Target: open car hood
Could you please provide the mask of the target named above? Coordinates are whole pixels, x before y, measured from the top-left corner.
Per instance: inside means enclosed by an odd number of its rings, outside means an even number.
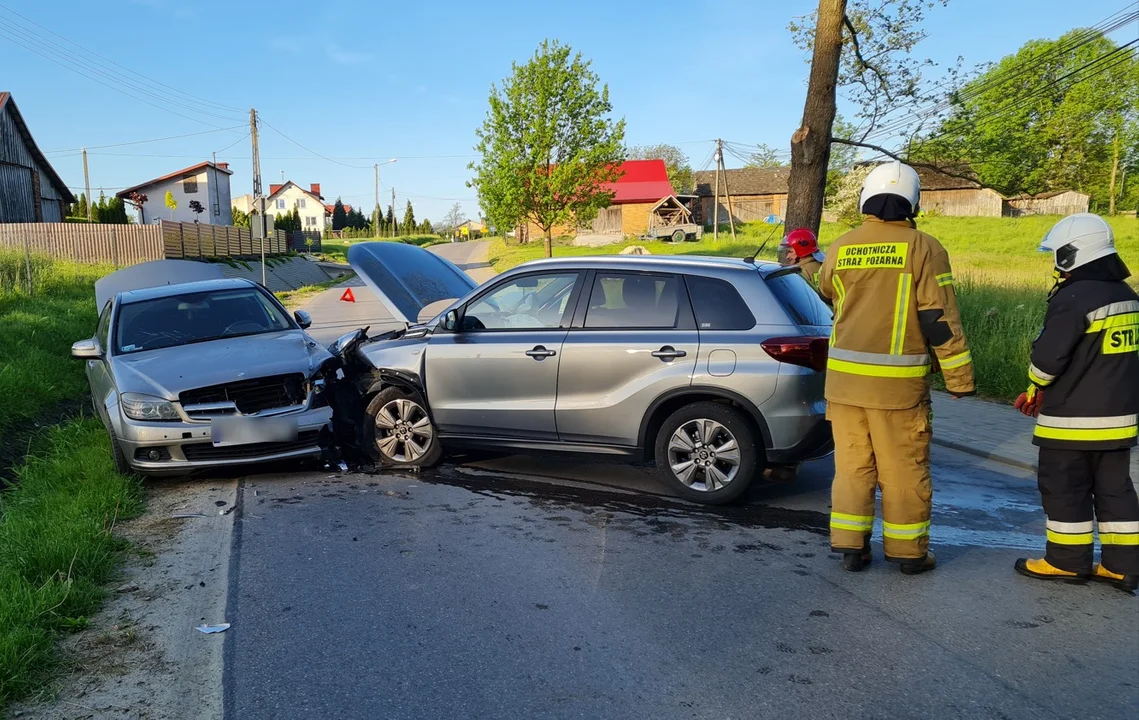
[[[346,256],[349,264],[385,305],[395,320],[410,324],[420,322],[424,308],[431,306],[442,308],[441,302],[464,297],[478,285],[473,279],[448,260],[419,247],[405,243],[376,241],[351,245]]]
[[[96,311],[100,313],[108,301],[121,292],[207,280],[221,279],[225,276],[218,264],[181,260],[156,260],[126,267],[102,277],[95,282]]]

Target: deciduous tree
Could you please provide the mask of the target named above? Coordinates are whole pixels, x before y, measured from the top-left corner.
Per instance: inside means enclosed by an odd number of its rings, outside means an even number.
[[[603,185],[616,180],[624,153],[624,120],[612,120],[608,88],[590,68],[591,63],[565,45],[550,40],[543,41],[531,59],[523,65],[514,64],[511,75],[499,86],[492,86],[487,116],[477,132],[480,160],[470,165],[476,176],[469,182],[478,192],[480,202],[492,223],[500,227],[513,227],[528,221],[537,226],[545,236],[547,258],[552,255],[552,231],[558,225],[589,222],[612,198]]]
[[[466,220],[461,203],[455,202],[444,217],[439,228],[441,232],[449,234],[454,232],[454,230]]]
[[[236,227],[245,227],[247,228],[251,226],[251,218],[249,213],[247,213],[236,207],[232,207],[232,211],[233,225]]]
[[[164,202],[165,206],[170,210],[170,215],[172,221],[173,219],[173,214],[179,204],[170,191],[165,192]]]

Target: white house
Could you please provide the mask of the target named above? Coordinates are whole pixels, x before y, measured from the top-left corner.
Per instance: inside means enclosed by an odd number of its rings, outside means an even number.
[[[254,207],[253,196],[250,192],[245,194],[234,197],[232,201],[232,207],[245,213],[246,214],[250,214]]]
[[[217,225],[233,225],[230,183],[232,172],[226,163],[203,162],[121,191],[116,195],[128,201],[133,193],[145,195],[147,199],[139,211],[139,222],[144,225],[161,219]],[[172,212],[165,204],[165,196],[169,190],[178,205]],[[200,214],[195,212],[191,206],[191,201],[197,201],[204,210]]]
[[[326,229],[326,211],[320,191],[320,183],[310,184],[310,189],[306,190],[292,181],[282,184],[270,184],[270,193],[266,202],[266,215],[275,217],[279,214],[290,213],[295,206],[300,217],[302,230],[315,231],[323,233]]]

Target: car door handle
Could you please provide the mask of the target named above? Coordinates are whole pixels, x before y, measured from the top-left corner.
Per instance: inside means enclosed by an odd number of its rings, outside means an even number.
[[[528,356],[540,361],[548,357],[556,356],[556,351],[547,349],[543,346],[540,345],[524,353]]]
[[[675,359],[686,357],[686,351],[676,349],[670,346],[665,346],[660,349],[651,353],[652,356],[660,359],[664,362],[669,362]]]

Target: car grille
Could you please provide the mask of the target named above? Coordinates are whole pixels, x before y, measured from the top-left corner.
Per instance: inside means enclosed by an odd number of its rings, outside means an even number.
[[[272,443],[258,443],[216,447],[209,443],[194,443],[182,445],[181,448],[187,461],[197,461],[258,458],[271,456],[276,454],[307,449],[318,446],[319,431],[308,431],[299,434],[296,440],[288,442]]]
[[[239,412],[247,415],[269,410],[304,404],[306,398],[305,377],[301,372],[246,380],[190,390],[180,393],[180,400],[183,406],[232,402],[236,405]],[[200,413],[190,413],[192,417]],[[206,414],[219,414],[213,411]]]

